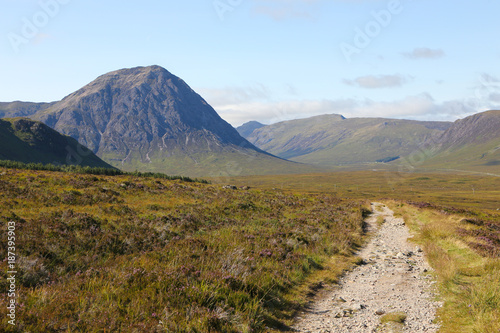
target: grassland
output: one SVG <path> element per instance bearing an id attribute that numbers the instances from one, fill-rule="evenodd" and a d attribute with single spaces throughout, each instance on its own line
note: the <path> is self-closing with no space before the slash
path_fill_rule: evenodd
<path id="1" fill-rule="evenodd" d="M 452 209 L 478 210 L 482 212 L 495 213 L 500 207 L 500 177 L 468 173 L 455 173 L 445 172 L 437 173 L 380 171 L 373 171 L 340 172 L 297 175 L 232 177 L 213 179 L 214 182 L 234 183 L 236 185 L 247 185 L 265 189 L 270 189 L 274 188 L 295 193 L 329 193 L 340 198 L 378 200 L 394 200 L 432 203 Z"/>
<path id="2" fill-rule="evenodd" d="M 364 200 L 346 200 L 324 193 L 313 194 L 291 193 L 266 189 L 227 190 L 215 185 L 125 175 L 111 176 L 10 169 L 0 169 L 0 219 L 5 229 L 9 220 L 16 222 L 17 282 L 17 326 L 6 325 L 7 260 L 0 263 L 0 312 L 2 332 L 259 332 L 286 328 L 294 314 L 306 301 L 309 285 L 324 280 L 332 280 L 353 262 L 352 252 L 362 243 Z M 6 233 L 2 233 L 0 255 L 6 259 L 7 242 Z"/>

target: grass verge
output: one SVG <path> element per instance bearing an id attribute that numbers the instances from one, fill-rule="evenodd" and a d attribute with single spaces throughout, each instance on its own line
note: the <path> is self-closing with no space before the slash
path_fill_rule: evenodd
<path id="1" fill-rule="evenodd" d="M 487 214 L 471 211 L 460 214 L 451 214 L 443 210 L 419 208 L 408 204 L 394 203 L 390 206 L 397 212 L 402 215 L 415 236 L 412 240 L 421 245 L 424 249 L 430 264 L 434 268 L 441 297 L 445 304 L 438 312 L 439 321 L 443 324 L 440 332 L 450 333 L 461 332 L 496 332 L 500 331 L 500 219 L 498 215 Z"/>

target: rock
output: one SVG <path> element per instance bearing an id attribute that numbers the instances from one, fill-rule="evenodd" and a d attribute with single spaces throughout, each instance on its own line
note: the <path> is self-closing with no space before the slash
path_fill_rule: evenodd
<path id="1" fill-rule="evenodd" d="M 355 304 L 352 306 L 352 310 L 357 311 L 359 311 L 365 308 L 366 308 L 366 306 L 362 304 Z"/>
<path id="2" fill-rule="evenodd" d="M 379 316 L 384 315 L 386 312 L 383 310 L 380 309 L 376 311 L 375 314 Z"/>

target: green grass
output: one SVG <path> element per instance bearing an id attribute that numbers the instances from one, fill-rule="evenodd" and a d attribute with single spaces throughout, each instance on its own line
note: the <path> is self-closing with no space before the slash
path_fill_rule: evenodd
<path id="1" fill-rule="evenodd" d="M 111 176 L 10 169 L 0 169 L 0 220 L 5 228 L 8 221 L 16 221 L 18 310 L 17 327 L 5 326 L 7 297 L 0 297 L 0 313 L 4 332 L 260 332 L 283 328 L 290 324 L 296 311 L 306 304 L 309 284 L 333 280 L 353 263 L 353 250 L 363 242 L 363 216 L 366 205 L 364 201 L 344 200 L 328 194 L 298 194 L 264 190 L 223 190 L 220 185 L 214 185 L 126 175 Z M 7 290 L 6 279 L 7 261 L 0 262 L 0 290 Z M 6 240 L 3 232 L 0 256 L 6 257 Z"/>
<path id="2" fill-rule="evenodd" d="M 288 161 L 264 154 L 253 150 L 236 147 L 224 147 L 221 151 L 211 152 L 191 152 L 187 154 L 183 151 L 153 152 L 149 155 L 150 161 L 143 163 L 144 157 L 137 152 L 132 152 L 126 162 L 122 163 L 124 156 L 118 156 L 107 154 L 106 153 L 99 156 L 116 167 L 126 171 L 140 170 L 144 172 L 159 172 L 194 177 L 212 177 L 220 179 L 226 179 L 231 176 L 263 174 L 293 174 L 313 172 L 318 172 L 319 168 L 312 166 Z"/>

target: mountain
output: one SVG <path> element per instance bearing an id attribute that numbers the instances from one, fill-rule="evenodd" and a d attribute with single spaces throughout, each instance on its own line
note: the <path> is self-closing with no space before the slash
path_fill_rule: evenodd
<path id="1" fill-rule="evenodd" d="M 259 122 L 255 121 L 250 121 L 236 128 L 236 129 L 241 136 L 245 138 L 245 137 L 249 137 L 256 129 L 258 129 L 263 127 L 267 125 L 265 125 Z"/>
<path id="2" fill-rule="evenodd" d="M 74 139 L 70 137 L 62 135 L 44 124 L 30 119 L 22 118 L 6 118 L 0 120 L 0 160 L 9 160 L 18 161 L 26 163 L 61 164 L 69 164 L 85 166 L 112 168 L 111 166 L 100 159 L 87 149 L 83 147 Z"/>
<path id="3" fill-rule="evenodd" d="M 256 129 L 245 138 L 258 147 L 280 157 L 299 162 L 327 166 L 348 165 L 381 162 L 388 162 L 409 154 L 416 150 L 421 143 L 432 139 L 440 135 L 451 126 L 451 123 L 443 122 L 429 122 L 376 118 L 357 118 L 347 119 L 340 115 L 331 114 L 296 120 L 286 121 Z"/>
<path id="4" fill-rule="evenodd" d="M 432 155 L 425 163 L 425 167 L 448 168 L 500 173 L 500 111 L 486 111 L 488 112 L 479 113 L 457 121 L 453 123 L 451 127 L 434 140 L 426 143 L 427 146 L 434 147 Z"/>
<path id="5" fill-rule="evenodd" d="M 14 102 L 0 102 L 0 118 L 28 117 L 33 115 L 38 112 L 46 109 L 49 107 L 53 106 L 56 102 L 48 103 L 37 103 L 16 101 Z"/>
<path id="6" fill-rule="evenodd" d="M 308 167 L 280 159 L 257 148 L 239 135 L 233 127 L 222 119 L 208 103 L 182 80 L 159 66 L 152 66 L 118 70 L 101 76 L 94 81 L 55 104 L 35 114 L 33 118 L 41 121 L 58 131 L 76 139 L 110 164 L 124 170 L 150 171 L 192 176 L 216 176 L 264 173 L 299 172 L 305 171 Z"/>

